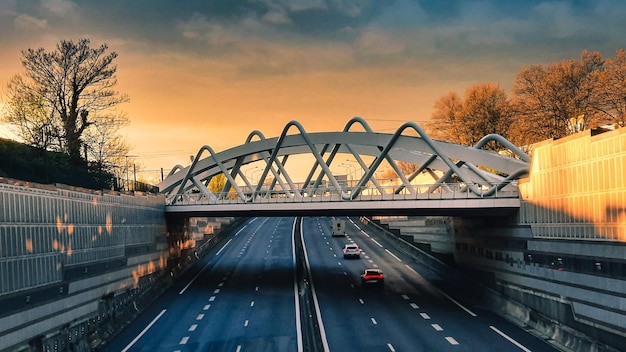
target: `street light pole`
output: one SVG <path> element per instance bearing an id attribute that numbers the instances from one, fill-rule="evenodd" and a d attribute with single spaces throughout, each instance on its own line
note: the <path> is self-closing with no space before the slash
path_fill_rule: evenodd
<path id="1" fill-rule="evenodd" d="M 126 189 L 124 190 L 128 191 L 130 190 L 129 183 L 130 182 L 129 175 L 129 169 L 128 158 L 131 157 L 139 157 L 136 155 L 125 155 L 126 167 Z"/>

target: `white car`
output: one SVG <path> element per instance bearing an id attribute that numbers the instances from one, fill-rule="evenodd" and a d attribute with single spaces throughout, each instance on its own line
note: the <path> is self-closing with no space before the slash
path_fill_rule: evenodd
<path id="1" fill-rule="evenodd" d="M 344 258 L 349 258 L 353 257 L 360 258 L 361 249 L 356 244 L 352 243 L 353 244 L 347 244 L 344 246 L 343 253 Z"/>

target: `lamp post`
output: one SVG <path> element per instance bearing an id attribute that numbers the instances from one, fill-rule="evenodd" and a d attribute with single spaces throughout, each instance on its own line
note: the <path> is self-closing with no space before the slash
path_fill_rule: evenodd
<path id="1" fill-rule="evenodd" d="M 345 163 L 342 163 L 338 165 L 347 169 L 346 173 L 351 177 L 352 181 L 352 185 L 349 186 L 353 186 L 355 182 L 354 183 L 356 176 L 356 167 L 353 165 Z M 350 171 L 348 173 L 349 168 L 352 168 L 350 167 L 354 168 L 354 172 Z"/>
<path id="2" fill-rule="evenodd" d="M 139 157 L 136 155 L 125 155 L 126 171 L 126 191 L 128 191 L 130 190 L 129 183 L 130 182 L 129 177 L 129 169 L 128 158 Z M 135 174 L 135 179 L 136 177 L 136 172 Z M 135 182 L 136 184 L 136 179 Z"/>
<path id="3" fill-rule="evenodd" d="M 356 178 L 356 174 L 357 166 L 351 164 L 357 164 L 360 170 L 361 166 L 358 162 L 357 162 L 353 160 L 349 159 L 345 159 L 345 163 L 351 163 L 347 165 L 349 165 L 353 166 L 355 169 L 354 173 Z M 360 178 L 363 176 L 361 175 L 357 176 Z"/>
<path id="4" fill-rule="evenodd" d="M 244 178 L 245 176 L 247 180 L 248 178 L 248 181 L 252 180 L 250 178 L 249 180 L 247 174 L 249 171 L 251 175 L 249 176 L 252 176 L 253 170 L 258 169 L 259 167 L 258 165 L 254 167 L 249 169 L 244 172 Z"/>
<path id="5" fill-rule="evenodd" d="M 259 170 L 257 170 L 252 172 L 250 178 L 251 176 L 251 180 L 250 180 L 252 183 L 254 187 L 255 185 L 255 183 L 254 178 L 255 174 L 263 171 L 263 169 Z M 256 182 L 260 181 L 257 178 Z"/>

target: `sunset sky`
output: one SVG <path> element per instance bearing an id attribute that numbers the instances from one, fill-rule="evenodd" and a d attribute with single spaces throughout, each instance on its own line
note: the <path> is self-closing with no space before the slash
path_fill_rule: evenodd
<path id="1" fill-rule="evenodd" d="M 377 131 L 392 132 L 405 121 L 411 120 L 420 123 L 429 119 L 435 101 L 452 90 L 462 95 L 467 87 L 480 82 L 498 83 L 509 93 L 516 74 L 524 66 L 577 58 L 584 49 L 599 51 L 606 57 L 613 57 L 617 49 L 626 47 L 626 2 L 621 0 L 565 1 L 516 1 L 308 0 L 132 0 L 0 0 L 0 93 L 3 99 L 8 79 L 22 71 L 20 50 L 43 47 L 51 51 L 60 40 L 90 38 L 93 48 L 105 43 L 118 54 L 117 90 L 130 96 L 130 102 L 119 107 L 131 118 L 131 124 L 124 132 L 138 163 L 147 171 L 146 178 L 154 177 L 162 166 L 166 173 L 176 164 L 189 164 L 189 156 L 206 144 L 218 151 L 243 143 L 250 131 L 260 130 L 268 137 L 278 136 L 289 120 L 298 120 L 310 132 L 340 130 L 352 116 L 363 116 Z M 0 125 L 0 137 L 9 138 L 9 133 Z"/>

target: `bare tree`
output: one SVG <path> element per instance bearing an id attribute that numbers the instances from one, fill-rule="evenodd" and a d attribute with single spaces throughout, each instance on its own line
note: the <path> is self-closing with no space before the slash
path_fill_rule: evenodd
<path id="1" fill-rule="evenodd" d="M 81 154 L 85 132 L 96 123 L 96 117 L 113 117 L 112 108 L 121 103 L 128 101 L 128 97 L 120 94 L 113 89 L 117 82 L 115 75 L 117 68 L 113 63 L 118 54 L 114 52 L 107 53 L 108 47 L 106 43 L 95 49 L 91 49 L 89 39 L 81 39 L 76 43 L 64 40 L 57 44 L 55 51 L 48 52 L 43 48 L 22 50 L 22 62 L 25 72 L 15 77 L 8 86 L 10 101 L 9 117 L 4 118 L 21 126 L 30 126 L 43 135 L 49 134 L 58 141 L 58 148 L 68 153 L 74 162 L 78 164 L 84 161 Z M 20 110 L 20 106 L 37 106 L 35 110 Z M 24 140 L 30 142 L 36 141 L 31 136 L 23 135 Z M 117 115 L 116 121 L 126 120 Z"/>

